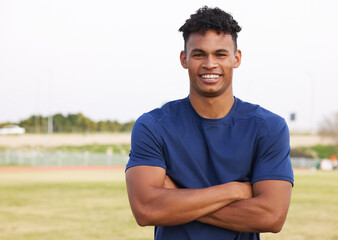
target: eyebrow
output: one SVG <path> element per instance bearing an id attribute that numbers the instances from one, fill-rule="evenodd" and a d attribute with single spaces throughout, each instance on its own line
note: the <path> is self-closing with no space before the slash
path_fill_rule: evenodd
<path id="1" fill-rule="evenodd" d="M 231 52 L 229 50 L 225 49 L 219 49 L 215 51 L 217 52 L 215 53 L 224 52 Z M 205 53 L 205 51 L 201 49 L 196 49 L 198 48 L 194 49 L 190 52 L 200 52 Z"/>
<path id="2" fill-rule="evenodd" d="M 215 53 L 220 52 L 231 52 L 229 50 L 225 49 L 220 49 L 215 51 L 217 52 Z"/>
<path id="3" fill-rule="evenodd" d="M 206 52 L 204 50 L 200 49 L 194 49 L 190 52 Z"/>

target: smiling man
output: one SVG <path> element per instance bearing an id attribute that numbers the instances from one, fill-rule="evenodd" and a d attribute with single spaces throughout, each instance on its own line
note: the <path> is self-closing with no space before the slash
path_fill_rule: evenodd
<path id="1" fill-rule="evenodd" d="M 237 34 L 241 29 L 231 15 L 218 8 L 203 7 L 190 17 L 180 29 L 183 33 L 185 44 L 180 56 L 181 65 L 188 70 L 190 82 L 190 92 L 187 98 L 170 102 L 160 108 L 144 114 L 136 121 L 133 129 L 130 159 L 127 165 L 126 178 L 129 200 L 134 216 L 140 226 L 155 226 L 155 239 L 193 239 L 226 239 L 247 240 L 260 239 L 259 232 L 279 232 L 284 224 L 290 203 L 293 175 L 289 155 L 289 133 L 284 119 L 262 107 L 242 101 L 234 96 L 232 86 L 233 70 L 241 65 L 241 51 L 237 49 Z"/>

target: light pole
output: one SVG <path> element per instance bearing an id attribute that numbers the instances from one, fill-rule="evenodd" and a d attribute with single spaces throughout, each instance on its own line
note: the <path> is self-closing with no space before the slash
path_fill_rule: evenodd
<path id="1" fill-rule="evenodd" d="M 53 132 L 53 122 L 52 105 L 52 92 L 53 94 L 52 87 L 52 72 L 53 71 L 49 70 L 49 107 L 48 105 L 49 109 L 48 123 L 47 130 L 48 134 L 52 134 Z"/>

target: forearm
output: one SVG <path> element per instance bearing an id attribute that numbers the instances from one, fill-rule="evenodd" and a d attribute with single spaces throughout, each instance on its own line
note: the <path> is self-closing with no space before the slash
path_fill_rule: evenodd
<path id="1" fill-rule="evenodd" d="M 212 213 L 198 219 L 198 221 L 219 227 L 235 231 L 246 232 L 280 232 L 286 218 L 291 196 L 291 185 L 286 182 L 282 183 L 279 182 L 273 184 L 266 188 L 271 188 L 275 187 L 276 188 L 258 195 L 252 198 L 238 201 L 230 204 Z M 281 194 L 276 193 L 280 190 Z"/>
<path id="2" fill-rule="evenodd" d="M 134 215 L 139 224 L 143 226 L 148 225 L 158 225 L 156 226 L 164 225 L 166 226 L 182 224 L 195 220 L 200 217 L 213 212 L 236 200 L 243 198 L 238 191 L 233 191 L 233 186 L 229 184 L 227 185 L 226 184 L 200 189 L 169 189 L 161 187 L 149 187 L 143 194 L 143 196 L 136 199 L 132 196 L 130 196 L 131 204 Z"/>
<path id="3" fill-rule="evenodd" d="M 212 213 L 197 219 L 198 221 L 219 227 L 227 229 L 234 231 L 245 232 L 274 232 L 271 228 L 270 224 L 273 224 L 273 217 L 272 212 L 267 209 L 259 204 L 259 200 L 253 198 L 251 199 L 241 200 L 230 204 Z"/>
<path id="4" fill-rule="evenodd" d="M 252 188 L 250 183 L 231 182 L 210 187 L 199 189 L 178 189 L 174 182 L 165 174 L 165 170 L 159 167 L 143 166 L 138 166 L 127 169 L 126 173 L 126 179 L 128 195 L 131 207 L 134 215 L 139 225 L 144 226 L 149 225 L 164 226 L 176 225 L 186 223 L 195 220 L 200 217 L 211 213 L 234 201 L 252 197 Z"/>

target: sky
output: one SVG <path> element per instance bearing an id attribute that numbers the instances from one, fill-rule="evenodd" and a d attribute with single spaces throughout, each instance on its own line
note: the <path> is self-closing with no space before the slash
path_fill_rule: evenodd
<path id="1" fill-rule="evenodd" d="M 325 117 L 329 117 L 338 111 L 338 78 L 337 67 L 338 59 L 337 0 L 286 0 L 280 1 L 259 0 L 179 1 L 133 0 L 127 1 L 95 0 L 0 0 L 0 123 L 8 121 L 17 122 L 35 114 L 47 115 L 58 113 L 67 114 L 80 112 L 94 120 L 116 120 L 123 122 L 136 119 L 142 114 L 160 106 L 166 102 L 188 96 L 189 82 L 187 71 L 180 66 L 179 53 L 183 48 L 183 39 L 178 30 L 188 17 L 202 6 L 218 7 L 232 14 L 242 28 L 238 38 L 238 47 L 242 52 L 242 62 L 240 67 L 235 70 L 233 79 L 234 95 L 243 100 L 258 104 L 286 118 L 291 131 L 313 131 L 317 129 Z M 296 121 L 290 121 L 290 113 L 296 113 Z"/>

